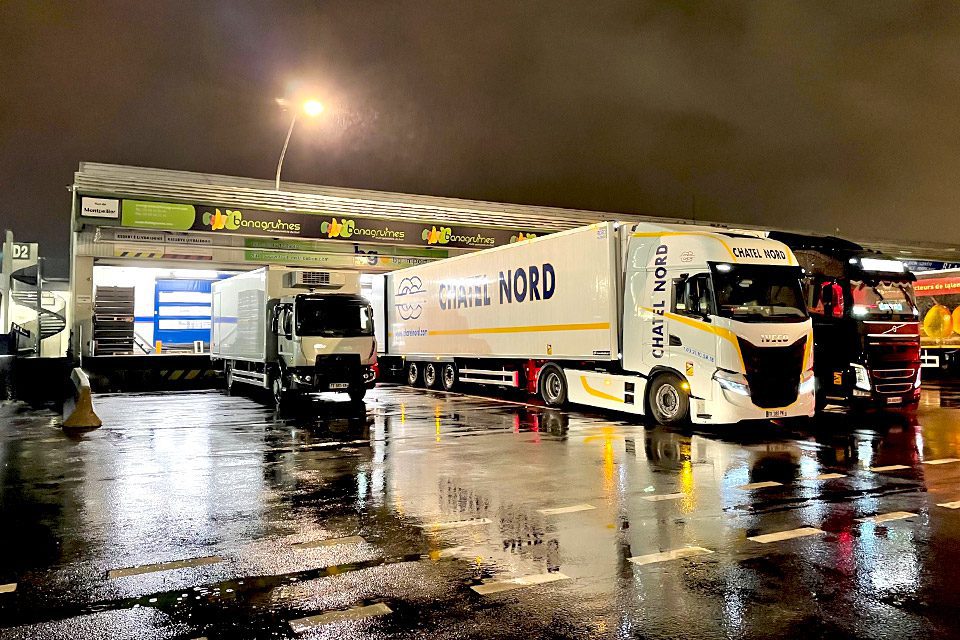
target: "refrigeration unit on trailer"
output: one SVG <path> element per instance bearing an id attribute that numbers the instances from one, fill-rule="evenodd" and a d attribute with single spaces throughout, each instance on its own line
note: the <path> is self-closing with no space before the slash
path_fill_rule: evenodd
<path id="1" fill-rule="evenodd" d="M 327 391 L 346 392 L 353 401 L 362 401 L 366 390 L 375 384 L 377 362 L 372 307 L 359 293 L 359 273 L 311 270 L 270 266 L 213 283 L 212 290 L 211 359 L 223 361 L 228 392 L 236 382 L 271 389 L 278 406 L 303 394 Z"/>
<path id="2" fill-rule="evenodd" d="M 524 388 L 554 407 L 569 402 L 651 416 L 660 422 L 732 423 L 740 420 L 811 416 L 814 410 L 811 323 L 801 296 L 800 270 L 791 251 L 781 243 L 751 235 L 707 227 L 606 222 L 394 272 L 386 276 L 388 344 L 381 362 L 403 367 L 408 383 L 452 389 L 462 382 Z"/>
<path id="3" fill-rule="evenodd" d="M 804 271 L 803 287 L 805 300 L 813 322 L 815 342 L 814 355 L 818 406 L 833 403 L 887 407 L 916 406 L 920 396 L 920 349 L 919 318 L 914 296 L 914 276 L 900 261 L 841 238 L 771 232 L 769 236 L 790 246 Z"/>

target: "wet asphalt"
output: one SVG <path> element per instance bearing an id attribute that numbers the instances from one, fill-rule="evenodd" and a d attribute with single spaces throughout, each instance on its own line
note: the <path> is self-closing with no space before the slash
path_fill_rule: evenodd
<path id="1" fill-rule="evenodd" d="M 800 637 L 867 638 L 960 637 L 960 508 L 960 451 L 960 384 L 926 384 L 921 407 L 915 415 L 829 412 L 812 424 L 763 424 L 674 430 L 635 423 L 614 414 L 548 410 L 506 398 L 483 398 L 382 385 L 360 409 L 330 396 L 280 416 L 254 395 L 229 397 L 216 391 L 96 396 L 104 427 L 88 433 L 65 434 L 55 414 L 14 404 L 0 405 L 0 638 L 764 638 Z"/>

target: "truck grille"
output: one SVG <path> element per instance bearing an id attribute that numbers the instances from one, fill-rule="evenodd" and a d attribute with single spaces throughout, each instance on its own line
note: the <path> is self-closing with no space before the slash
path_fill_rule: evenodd
<path id="1" fill-rule="evenodd" d="M 871 370 L 871 374 L 876 392 L 885 395 L 901 395 L 911 391 L 915 380 L 916 369 L 912 368 L 898 368 L 896 369 L 877 369 Z"/>
<path id="2" fill-rule="evenodd" d="M 759 347 L 738 337 L 738 339 L 746 370 L 746 376 L 750 389 L 753 403 L 760 408 L 768 408 L 783 407 L 791 404 L 797 400 L 806 342 L 806 337 L 802 337 L 791 345 L 783 347 Z"/>

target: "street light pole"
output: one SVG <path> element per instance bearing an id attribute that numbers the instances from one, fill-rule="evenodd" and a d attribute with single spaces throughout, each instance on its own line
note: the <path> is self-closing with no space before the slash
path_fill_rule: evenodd
<path id="1" fill-rule="evenodd" d="M 283 161 L 291 138 L 292 132 L 296 123 L 298 115 L 298 111 L 294 110 L 294 112 L 279 159 L 276 173 L 275 188 L 276 192 L 280 190 L 280 180 Z"/>

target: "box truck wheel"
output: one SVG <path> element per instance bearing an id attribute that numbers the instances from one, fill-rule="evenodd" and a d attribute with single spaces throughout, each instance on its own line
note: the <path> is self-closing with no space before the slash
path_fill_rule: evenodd
<path id="1" fill-rule="evenodd" d="M 442 367 L 441 374 L 441 381 L 444 390 L 451 391 L 455 388 L 458 380 L 458 374 L 456 366 L 454 363 L 447 363 Z"/>
<path id="2" fill-rule="evenodd" d="M 233 395 L 234 389 L 233 364 L 229 362 L 225 365 L 225 390 L 227 395 Z"/>
<path id="3" fill-rule="evenodd" d="M 431 362 L 424 365 L 423 378 L 425 387 L 430 388 L 435 388 L 439 377 L 436 364 Z"/>
<path id="4" fill-rule="evenodd" d="M 407 366 L 407 384 L 411 386 L 418 386 L 420 379 L 420 368 L 418 362 L 409 362 Z"/>
<path id="5" fill-rule="evenodd" d="M 288 408 L 294 398 L 294 394 L 289 390 L 284 388 L 284 381 L 282 372 L 278 371 L 272 375 L 271 388 L 275 405 L 278 410 Z"/>
<path id="6" fill-rule="evenodd" d="M 683 382 L 677 375 L 670 373 L 664 373 L 655 378 L 648 386 L 648 403 L 652 415 L 657 422 L 663 425 L 673 425 L 687 421 L 689 412 L 689 396 L 682 386 Z"/>
<path id="7" fill-rule="evenodd" d="M 566 378 L 562 370 L 557 366 L 552 364 L 548 364 L 540 370 L 540 380 L 539 384 L 541 397 L 548 406 L 555 407 L 561 406 L 566 403 L 567 395 L 567 385 Z"/>

